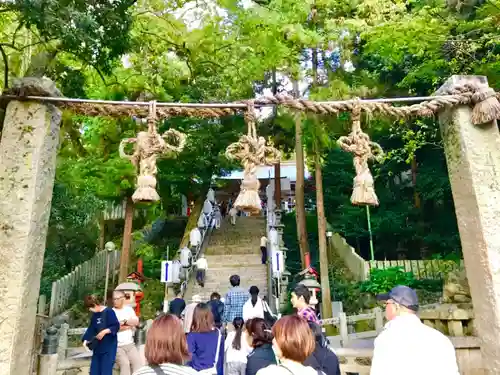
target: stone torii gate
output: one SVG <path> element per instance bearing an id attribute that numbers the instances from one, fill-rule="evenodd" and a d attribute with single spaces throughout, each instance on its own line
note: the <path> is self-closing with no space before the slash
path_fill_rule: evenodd
<path id="1" fill-rule="evenodd" d="M 8 102 L 0 146 L 0 374 L 5 375 L 28 374 L 34 334 L 36 309 L 54 181 L 61 115 L 60 111 L 53 105 L 37 101 L 23 101 L 13 100 Z M 489 374 L 500 374 L 500 274 L 500 236 L 497 221 L 500 217 L 500 134 L 495 122 L 476 127 L 471 121 L 472 109 L 467 105 L 460 105 L 446 110 L 440 114 L 440 121 L 465 262 L 473 300 L 484 365 Z M 20 84 L 17 91 L 23 95 L 48 96 L 61 96 L 51 81 L 26 78 Z M 440 90 L 446 91 L 447 87 L 456 83 L 479 82 L 486 83 L 486 77 L 468 76 L 453 76 Z"/>

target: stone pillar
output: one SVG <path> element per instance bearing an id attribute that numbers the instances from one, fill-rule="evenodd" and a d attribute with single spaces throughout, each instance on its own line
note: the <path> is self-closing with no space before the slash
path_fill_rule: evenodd
<path id="1" fill-rule="evenodd" d="M 19 101 L 13 100 L 7 105 L 0 147 L 0 324 L 0 367 L 2 375 L 25 374 L 29 372 L 32 342 L 34 336 L 37 304 L 50 210 L 55 173 L 61 115 L 60 111 L 54 106 L 36 101 Z M 60 96 L 51 80 L 28 78 L 16 83 L 9 93 L 42 96 Z"/>
<path id="2" fill-rule="evenodd" d="M 482 125 L 473 125 L 471 121 L 471 106 L 463 105 L 444 111 L 439 117 L 444 146 L 466 270 L 470 286 L 478 331 L 481 341 L 481 349 L 484 366 L 490 374 L 500 374 L 500 279 L 500 232 L 498 228 L 498 221 L 500 217 L 500 135 L 496 122 Z M 452 76 L 436 94 L 437 95 L 456 83 L 472 82 L 488 84 L 485 76 Z"/>

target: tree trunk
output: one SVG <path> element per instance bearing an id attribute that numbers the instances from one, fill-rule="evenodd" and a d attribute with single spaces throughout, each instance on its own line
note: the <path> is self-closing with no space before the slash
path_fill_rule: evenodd
<path id="1" fill-rule="evenodd" d="M 127 199 L 125 210 L 125 221 L 123 238 L 123 242 L 121 254 L 120 261 L 119 282 L 125 282 L 128 274 L 130 255 L 131 240 L 133 223 L 134 211 L 134 204 L 130 196 Z"/>
<path id="2" fill-rule="evenodd" d="M 275 189 L 274 194 L 274 198 L 276 205 L 276 209 L 281 209 L 281 167 L 280 169 L 281 165 L 279 161 L 278 163 L 274 165 L 275 186 L 274 187 Z"/>
<path id="3" fill-rule="evenodd" d="M 326 234 L 326 222 L 323 197 L 323 187 L 322 174 L 319 150 L 316 147 L 315 154 L 315 172 L 316 194 L 316 200 L 318 224 L 319 251 L 320 273 L 320 279 L 322 294 L 322 318 L 325 319 L 332 318 L 331 290 L 329 280 L 329 271 L 328 252 Z"/>
<path id="4" fill-rule="evenodd" d="M 414 204 L 415 208 L 419 209 L 421 206 L 421 201 L 419 193 L 416 186 L 417 180 L 417 162 L 416 155 L 414 155 L 411 162 L 412 185 L 414 192 Z"/>
<path id="5" fill-rule="evenodd" d="M 274 185 L 275 191 L 274 198 L 276 206 L 275 209 L 281 210 L 281 165 L 279 161 L 274 165 L 275 187 Z M 272 74 L 272 89 L 273 95 L 277 95 L 277 84 L 276 69 L 273 69 Z M 275 105 L 273 108 L 273 123 L 277 114 L 277 108 Z M 269 206 L 269 201 L 268 204 Z"/>
<path id="6" fill-rule="evenodd" d="M 99 251 L 105 250 L 104 249 L 105 244 L 106 228 L 106 223 L 104 217 L 104 213 L 102 213 L 100 217 L 99 224 L 100 231 L 99 238 Z"/>
<path id="7" fill-rule="evenodd" d="M 300 116 L 297 114 L 295 118 L 295 142 L 296 164 L 296 168 L 297 172 L 295 193 L 296 205 L 295 204 L 296 215 L 297 233 L 300 250 L 302 266 L 305 270 L 306 266 L 306 254 L 309 254 L 309 249 L 306 224 L 305 197 L 304 199 L 304 187 L 305 183 L 304 178 L 304 167 L 305 163 L 303 146 L 302 141 L 302 124 Z M 294 80 L 294 86 L 295 96 L 299 97 L 298 82 Z"/>

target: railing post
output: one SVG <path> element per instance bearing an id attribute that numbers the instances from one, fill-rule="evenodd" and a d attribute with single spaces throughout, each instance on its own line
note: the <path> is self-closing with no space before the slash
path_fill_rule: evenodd
<path id="1" fill-rule="evenodd" d="M 43 294 L 39 296 L 38 305 L 37 310 L 38 314 L 45 314 L 46 304 L 46 295 Z"/>
<path id="2" fill-rule="evenodd" d="M 68 335 L 69 325 L 70 324 L 65 323 L 61 324 L 61 328 L 59 330 L 58 345 L 57 349 L 60 360 L 62 360 L 66 358 L 66 352 L 68 345 Z"/>
<path id="3" fill-rule="evenodd" d="M 382 331 L 384 323 L 384 319 L 382 309 L 377 307 L 377 308 L 374 309 L 375 317 L 375 328 L 377 332 L 378 333 L 380 333 Z"/>
<path id="4" fill-rule="evenodd" d="M 45 336 L 43 340 L 42 349 L 41 353 L 39 357 L 39 375 L 56 375 L 57 371 L 58 355 L 58 330 L 55 326 L 51 326 L 45 331 Z"/>
<path id="5" fill-rule="evenodd" d="M 344 347 L 346 346 L 349 340 L 348 326 L 346 313 L 343 312 L 339 314 L 339 328 L 341 340 L 341 346 Z"/>
<path id="6" fill-rule="evenodd" d="M 135 337 L 135 343 L 137 347 L 141 347 L 140 346 L 145 344 L 145 343 L 147 328 L 146 322 L 145 322 L 142 320 L 141 320 L 137 329 L 137 331 Z"/>

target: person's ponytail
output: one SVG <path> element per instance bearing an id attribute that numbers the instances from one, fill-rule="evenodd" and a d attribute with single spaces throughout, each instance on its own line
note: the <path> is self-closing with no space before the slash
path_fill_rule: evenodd
<path id="1" fill-rule="evenodd" d="M 243 319 L 239 317 L 236 317 L 233 321 L 233 325 L 235 329 L 235 336 L 232 344 L 232 348 L 236 350 L 240 350 L 242 346 L 241 339 L 242 341 L 242 334 L 244 323 Z"/>

